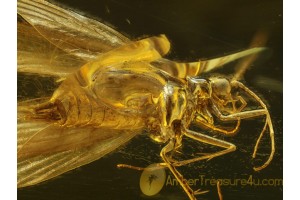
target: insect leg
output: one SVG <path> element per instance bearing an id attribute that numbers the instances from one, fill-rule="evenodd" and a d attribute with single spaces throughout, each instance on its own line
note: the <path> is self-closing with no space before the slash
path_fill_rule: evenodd
<path id="1" fill-rule="evenodd" d="M 183 177 L 181 174 L 175 167 L 171 160 L 173 160 L 166 154 L 173 151 L 174 151 L 175 146 L 176 142 L 174 138 L 172 139 L 171 139 L 167 145 L 161 150 L 160 155 L 165 163 L 166 163 L 166 167 L 168 167 L 179 183 L 186 193 L 190 199 L 191 200 L 196 200 L 195 195 L 206 193 L 209 191 L 199 191 L 201 190 L 193 191 L 190 187 L 187 182 Z"/>
<path id="2" fill-rule="evenodd" d="M 254 167 L 254 171 L 258 171 L 268 166 L 273 158 L 275 151 L 275 143 L 273 126 L 269 112 L 266 106 L 260 98 L 253 92 L 239 81 L 232 81 L 231 84 L 232 86 L 237 87 L 243 90 L 250 96 L 256 100 L 262 107 L 263 109 L 239 112 L 227 115 L 223 115 L 218 108 L 213 103 L 212 108 L 212 109 L 214 113 L 220 120 L 225 121 L 237 120 L 256 117 L 265 115 L 266 119 L 264 127 L 261 132 L 259 137 L 254 148 L 254 153 L 253 151 L 252 157 L 254 158 L 256 157 L 257 149 L 263 135 L 268 127 L 271 141 L 271 151 L 270 155 L 268 159 L 262 166 L 258 167 Z"/>
<path id="3" fill-rule="evenodd" d="M 232 135 L 236 134 L 239 129 L 240 125 L 240 121 L 242 120 L 238 119 L 236 124 L 234 128 L 230 130 L 226 130 L 226 129 L 219 128 L 210 123 L 207 123 L 202 117 L 198 116 L 195 118 L 195 122 L 205 127 L 209 128 L 209 129 L 220 133 L 228 136 L 232 136 Z"/>
<path id="4" fill-rule="evenodd" d="M 240 96 L 237 96 L 237 97 L 240 101 L 242 105 L 238 108 L 237 107 L 236 112 L 240 112 L 247 106 L 247 102 L 244 100 L 245 99 Z"/>
<path id="5" fill-rule="evenodd" d="M 234 135 L 238 130 L 240 125 L 240 120 L 237 120 L 236 126 L 232 129 L 230 130 L 223 128 L 216 127 L 214 124 L 214 120 L 212 115 L 210 111 L 205 107 L 201 109 L 200 114 L 195 117 L 194 122 L 196 122 L 196 126 L 197 125 L 208 128 L 211 130 L 213 130 L 225 135 L 230 136 Z M 235 101 L 231 100 L 233 101 L 227 102 L 225 104 L 232 103 L 232 108 L 229 113 L 235 112 L 237 110 L 235 105 Z M 223 111 L 223 106 L 222 109 Z"/>
<path id="6" fill-rule="evenodd" d="M 184 134 L 184 135 L 197 141 L 209 144 L 223 148 L 224 148 L 224 150 L 209 154 L 205 155 L 199 157 L 181 161 L 176 161 L 173 163 L 171 163 L 175 166 L 181 166 L 192 163 L 197 161 L 204 160 L 209 160 L 215 157 L 216 157 L 232 152 L 236 150 L 236 146 L 234 144 L 215 138 L 212 137 L 201 133 L 186 129 L 187 130 L 183 130 Z"/>

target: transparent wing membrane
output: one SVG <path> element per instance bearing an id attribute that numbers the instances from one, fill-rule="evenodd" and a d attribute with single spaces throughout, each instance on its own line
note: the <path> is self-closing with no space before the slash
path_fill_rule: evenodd
<path id="1" fill-rule="evenodd" d="M 107 26 L 97 21 L 85 17 L 71 11 L 66 10 L 42 0 L 34 0 L 30 1 L 22 0 L 18 0 L 18 13 L 27 21 L 42 35 L 50 42 L 66 52 L 86 60 L 91 60 L 100 54 L 125 43 L 129 41 L 126 37 Z"/>
<path id="2" fill-rule="evenodd" d="M 91 126 L 79 127 L 63 127 L 54 120 L 40 119 L 32 118 L 32 109 L 39 100 L 32 100 L 18 106 L 18 187 L 22 187 L 39 183 L 78 167 L 89 163 L 98 159 L 127 142 L 142 130 L 132 130 L 96 128 Z"/>

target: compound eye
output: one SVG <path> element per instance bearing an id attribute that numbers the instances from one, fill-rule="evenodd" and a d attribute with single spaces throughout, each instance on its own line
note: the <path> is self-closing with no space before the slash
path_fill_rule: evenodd
<path id="1" fill-rule="evenodd" d="M 224 78 L 216 78 L 211 80 L 212 88 L 213 92 L 217 95 L 220 96 L 226 96 L 231 92 L 231 88 L 230 84 L 228 80 Z"/>

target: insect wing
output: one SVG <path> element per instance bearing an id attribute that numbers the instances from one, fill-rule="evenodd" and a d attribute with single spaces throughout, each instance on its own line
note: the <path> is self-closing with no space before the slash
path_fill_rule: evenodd
<path id="1" fill-rule="evenodd" d="M 78 64 L 77 61 L 82 60 L 89 61 L 95 59 L 100 54 L 128 42 L 129 39 L 107 26 L 99 22 L 70 11 L 64 9 L 49 3 L 43 0 L 18 0 L 18 14 L 20 15 L 38 31 L 34 34 L 42 34 L 40 35 L 46 39 L 41 43 L 49 42 L 60 50 L 53 55 L 49 55 L 52 51 L 39 49 L 39 51 L 27 51 L 23 47 L 27 45 L 28 47 L 28 39 L 38 39 L 30 42 L 36 44 L 41 41 L 41 37 L 27 38 L 18 39 L 18 61 L 23 69 L 26 68 L 26 70 L 20 70 L 23 71 L 36 73 L 40 72 L 47 74 L 53 75 L 55 70 L 50 69 L 50 73 L 45 69 L 37 70 L 36 67 L 44 68 L 48 68 L 46 58 L 51 58 L 51 66 L 56 69 L 61 66 L 67 67 L 71 64 L 64 65 L 69 59 L 73 59 L 73 65 Z M 26 33 L 24 26 L 19 26 L 18 22 L 18 29 Z M 66 58 L 64 54 L 67 53 L 76 57 Z M 68 73 L 68 71 L 61 68 L 57 72 Z M 18 37 L 23 37 L 24 35 L 18 33 Z M 66 53 L 59 54 L 61 49 Z M 78 68 L 83 64 L 80 61 Z M 45 65 L 41 64 L 45 61 Z M 74 58 L 76 61 L 74 64 Z M 26 66 L 24 63 L 26 60 Z"/>
<path id="2" fill-rule="evenodd" d="M 128 141 L 137 134 L 142 130 L 132 129 L 120 130 L 97 128 L 85 126 L 86 127 L 63 127 L 53 122 L 42 120 L 31 120 L 25 116 L 29 115 L 27 110 L 19 107 L 18 118 L 18 187 L 24 187 L 29 185 L 33 185 L 52 178 L 78 167 L 94 161 L 109 153 Z"/>
<path id="3" fill-rule="evenodd" d="M 17 39 L 18 45 L 18 52 L 17 56 L 18 64 L 18 72 L 32 73 L 47 76 L 64 77 L 71 73 L 75 71 L 86 62 L 86 61 L 76 56 L 70 54 L 58 48 L 47 40 L 32 26 L 23 19 L 18 16 L 18 21 L 17 25 L 18 35 Z"/>
<path id="4" fill-rule="evenodd" d="M 45 38 L 58 47 L 69 53 L 88 60 L 92 59 L 100 53 L 105 52 L 122 44 L 128 41 L 126 37 L 105 25 L 97 21 L 85 17 L 76 13 L 64 9 L 49 3 L 43 0 L 18 0 L 18 13 L 40 32 Z"/>

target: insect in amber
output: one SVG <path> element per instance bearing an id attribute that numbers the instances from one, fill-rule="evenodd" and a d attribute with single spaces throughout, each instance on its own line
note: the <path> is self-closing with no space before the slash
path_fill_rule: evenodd
<path id="1" fill-rule="evenodd" d="M 186 182 L 177 167 L 198 161 L 211 159 L 235 151 L 236 145 L 190 129 L 191 124 L 210 129 L 224 135 L 232 135 L 237 132 L 242 119 L 265 116 L 266 121 L 254 149 L 253 157 L 255 157 L 262 136 L 268 129 L 271 141 L 271 152 L 266 162 L 253 170 L 258 171 L 266 167 L 272 160 L 275 149 L 273 127 L 268 109 L 264 103 L 257 95 L 238 80 L 239 73 L 232 79 L 219 77 L 201 78 L 201 75 L 235 60 L 260 53 L 266 49 L 259 47 L 253 48 L 226 56 L 213 59 L 188 63 L 179 63 L 163 58 L 170 48 L 170 43 L 165 35 L 161 35 L 132 41 L 104 24 L 51 4 L 43 0 L 18 0 L 18 13 L 21 18 L 18 22 L 18 72 L 34 73 L 44 76 L 54 76 L 60 78 L 61 82 L 59 86 L 50 97 L 27 100 L 18 103 L 18 187 L 33 185 L 52 178 L 78 167 L 94 161 L 111 152 L 143 131 L 147 131 L 154 141 L 165 144 L 160 153 L 164 166 L 170 170 L 190 199 L 196 199 L 195 195 L 203 193 L 199 190 L 194 191 Z M 200 142 L 223 148 L 223 150 L 186 160 L 176 160 L 172 156 L 182 145 L 182 137 L 188 137 Z M 248 110 L 246 98 L 231 91 L 240 90 L 249 98 L 254 100 L 259 108 Z M 215 118 L 222 122 L 237 122 L 231 130 L 215 125 Z"/>

